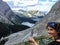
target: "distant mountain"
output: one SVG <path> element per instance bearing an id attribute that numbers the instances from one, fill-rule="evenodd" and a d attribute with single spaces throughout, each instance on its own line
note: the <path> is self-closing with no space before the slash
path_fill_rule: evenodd
<path id="1" fill-rule="evenodd" d="M 25 12 L 27 11 L 21 9 L 17 11 Z"/>
<path id="2" fill-rule="evenodd" d="M 43 14 L 42 12 L 37 10 L 38 11 L 33 12 L 32 16 L 33 15 L 38 16 L 44 16 L 44 12 Z"/>
<path id="3" fill-rule="evenodd" d="M 29 22 L 35 24 L 37 22 L 28 17 L 20 17 L 19 15 L 15 15 L 19 18 L 18 22 L 20 19 L 21 22 L 19 23 L 25 22 Z"/>
<path id="4" fill-rule="evenodd" d="M 45 15 L 45 14 L 40 11 L 36 10 L 30 10 L 28 11 L 22 10 L 21 9 L 17 11 L 13 11 L 16 15 L 16 16 L 21 18 L 19 19 L 23 18 L 25 18 L 21 20 L 23 21 L 26 22 L 27 21 L 31 23 L 34 21 L 36 22 L 42 19 Z M 24 20 L 25 20 L 26 21 L 24 21 Z M 30 20 L 31 20 L 31 21 L 30 22 Z"/>

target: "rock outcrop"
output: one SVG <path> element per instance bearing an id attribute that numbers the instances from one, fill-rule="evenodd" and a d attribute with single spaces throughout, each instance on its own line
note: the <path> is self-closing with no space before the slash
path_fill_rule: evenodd
<path id="1" fill-rule="evenodd" d="M 4 2 L 1 0 L 0 1 L 0 22 L 5 23 L 12 24 L 14 24 L 10 22 L 9 18 L 12 18 L 10 17 L 14 15 L 14 14 L 6 2 Z"/>

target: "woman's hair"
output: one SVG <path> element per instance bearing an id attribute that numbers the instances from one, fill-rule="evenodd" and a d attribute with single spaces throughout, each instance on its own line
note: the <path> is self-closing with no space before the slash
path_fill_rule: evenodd
<path id="1" fill-rule="evenodd" d="M 60 38 L 60 22 L 49 22 L 48 21 L 47 26 L 46 28 L 50 27 L 54 29 L 55 29 L 56 33 L 57 32 L 59 33 L 57 34 Z"/>

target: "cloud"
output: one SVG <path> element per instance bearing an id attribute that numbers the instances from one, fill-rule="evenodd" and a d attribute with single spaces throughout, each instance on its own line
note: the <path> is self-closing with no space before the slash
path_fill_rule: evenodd
<path id="1" fill-rule="evenodd" d="M 48 1 L 53 1 L 54 2 L 59 0 L 50 0 Z"/>
<path id="2" fill-rule="evenodd" d="M 8 2 L 13 0 L 2 0 L 6 2 Z"/>
<path id="3" fill-rule="evenodd" d="M 46 11 L 48 12 L 49 11 L 51 7 L 47 6 L 42 5 L 44 6 L 42 6 L 38 5 L 33 7 L 28 7 L 27 10 L 35 10 Z"/>
<path id="4" fill-rule="evenodd" d="M 23 6 L 32 5 L 37 4 L 38 0 L 11 0 L 14 2 L 14 6 L 18 5 L 19 6 Z M 19 5 L 19 3 L 20 3 L 20 4 Z"/>
<path id="5" fill-rule="evenodd" d="M 45 11 L 49 11 L 51 8 L 53 4 L 54 6 L 55 2 L 54 1 L 56 0 L 51 0 L 53 1 L 49 0 L 43 1 L 39 0 L 5 0 L 3 1 L 9 2 L 10 1 L 11 2 L 12 1 L 13 5 L 10 6 L 12 7 L 13 6 L 12 10 L 13 9 L 18 9 L 31 10 L 36 10 Z M 10 5 L 10 4 L 9 3 L 9 5 Z"/>
<path id="6" fill-rule="evenodd" d="M 39 1 L 40 4 L 44 5 L 51 4 L 52 5 L 56 3 L 52 1 L 51 2 L 48 0 L 47 0 L 44 2 Z"/>
<path id="7" fill-rule="evenodd" d="M 18 8 L 13 8 L 13 10 L 17 10 L 21 9 L 26 10 L 34 10 L 45 11 L 49 12 L 51 8 L 51 7 L 47 5 L 48 6 L 44 5 L 40 6 L 42 5 L 35 5 L 37 6 L 32 6 L 26 7 L 20 8 L 22 7 Z"/>

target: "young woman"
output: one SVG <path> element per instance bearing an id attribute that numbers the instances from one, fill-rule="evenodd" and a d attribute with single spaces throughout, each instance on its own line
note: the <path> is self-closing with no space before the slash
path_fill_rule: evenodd
<path id="1" fill-rule="evenodd" d="M 50 36 L 56 40 L 52 42 L 47 45 L 60 45 L 60 23 L 58 22 L 48 22 L 47 25 L 47 31 L 49 35 Z M 34 38 L 31 37 L 29 40 L 30 41 L 35 45 L 39 45 L 35 42 Z"/>

